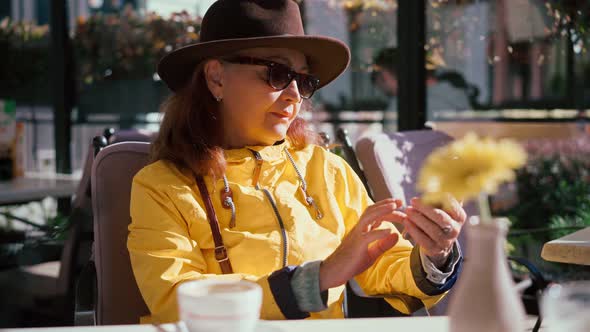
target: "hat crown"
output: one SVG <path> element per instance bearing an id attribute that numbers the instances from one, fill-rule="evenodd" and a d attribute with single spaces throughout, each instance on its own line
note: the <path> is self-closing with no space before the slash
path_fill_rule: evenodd
<path id="1" fill-rule="evenodd" d="M 302 36 L 304 32 L 299 7 L 293 0 L 218 0 L 207 11 L 202 21 L 201 30 L 200 42 L 207 42 L 220 40 L 287 35 Z"/>

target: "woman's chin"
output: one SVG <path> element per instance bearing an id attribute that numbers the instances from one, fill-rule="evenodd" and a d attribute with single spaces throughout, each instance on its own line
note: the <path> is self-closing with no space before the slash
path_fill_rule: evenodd
<path id="1" fill-rule="evenodd" d="M 288 126 L 276 125 L 268 129 L 268 137 L 276 142 L 285 138 L 287 134 L 288 128 Z"/>

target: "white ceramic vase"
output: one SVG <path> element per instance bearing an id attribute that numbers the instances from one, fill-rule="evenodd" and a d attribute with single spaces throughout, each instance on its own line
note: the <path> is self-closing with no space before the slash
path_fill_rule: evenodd
<path id="1" fill-rule="evenodd" d="M 505 218 L 496 218 L 489 224 L 481 223 L 479 217 L 473 216 L 469 220 L 466 226 L 467 246 L 468 251 L 464 264 L 463 270 L 455 286 L 449 305 L 450 331 L 455 332 L 521 332 L 525 330 L 525 310 L 512 278 L 504 248 L 509 221 Z"/>

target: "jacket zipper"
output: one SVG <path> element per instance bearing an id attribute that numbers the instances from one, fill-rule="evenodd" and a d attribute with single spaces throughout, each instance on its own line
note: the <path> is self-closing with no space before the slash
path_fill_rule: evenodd
<path id="1" fill-rule="evenodd" d="M 266 189 L 259 186 L 259 178 L 263 162 L 261 155 L 257 151 L 251 150 L 253 153 L 256 160 L 256 164 L 254 174 L 254 184 L 256 189 L 261 191 L 265 194 L 269 201 L 272 207 L 279 224 L 282 238 L 282 244 L 283 254 L 282 267 L 287 267 L 288 240 L 286 232 L 283 221 L 280 215 L 276 204 L 270 192 Z"/>

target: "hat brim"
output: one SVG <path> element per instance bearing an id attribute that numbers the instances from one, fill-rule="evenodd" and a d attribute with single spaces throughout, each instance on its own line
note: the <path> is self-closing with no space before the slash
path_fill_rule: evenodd
<path id="1" fill-rule="evenodd" d="M 281 36 L 248 38 L 230 39 L 199 43 L 183 47 L 172 52 L 161 59 L 157 67 L 158 74 L 172 91 L 178 91 L 188 82 L 196 65 L 205 59 L 229 54 L 245 49 L 262 47 L 291 49 L 299 51 L 306 56 L 310 72 L 320 80 L 319 87 L 323 87 L 338 77 L 347 67 L 350 61 L 350 51 L 344 43 L 336 39 L 322 36 L 296 36 L 287 35 Z"/>

